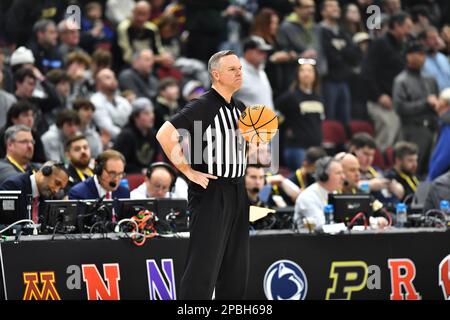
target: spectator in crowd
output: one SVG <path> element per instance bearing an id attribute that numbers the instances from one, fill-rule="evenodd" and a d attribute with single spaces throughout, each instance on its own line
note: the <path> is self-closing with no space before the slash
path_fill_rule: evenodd
<path id="1" fill-rule="evenodd" d="M 114 25 L 116 25 L 130 16 L 135 6 L 135 1 L 107 0 L 106 3 L 106 7 L 105 14 L 108 20 Z"/>
<path id="2" fill-rule="evenodd" d="M 34 148 L 34 152 L 32 160 L 34 162 L 42 163 L 46 161 L 44 149 L 41 139 L 41 135 L 38 134 L 34 129 L 36 110 L 34 105 L 26 101 L 19 101 L 11 106 L 7 113 L 6 122 L 5 126 L 0 130 L 0 151 L 0 156 L 1 158 L 5 157 L 6 153 L 5 144 L 4 145 L 5 137 L 5 132 L 10 126 L 17 125 L 25 125 L 31 129 L 32 131 L 33 140 L 35 141 Z"/>
<path id="3" fill-rule="evenodd" d="M 90 98 L 95 107 L 94 119 L 99 128 L 108 132 L 113 140 L 115 139 L 120 132 L 122 127 L 126 124 L 127 119 L 131 112 L 131 106 L 128 101 L 117 93 L 118 84 L 114 72 L 110 69 L 105 68 L 99 71 L 96 77 L 96 88 L 97 92 Z"/>
<path id="4" fill-rule="evenodd" d="M 345 178 L 342 166 L 339 162 L 328 156 L 318 160 L 316 163 L 316 182 L 305 189 L 298 197 L 295 204 L 294 221 L 298 227 L 304 226 L 304 218 L 314 220 L 316 230 L 320 230 L 325 223 L 324 209 L 328 202 L 328 194 L 336 191 L 342 189 Z"/>
<path id="5" fill-rule="evenodd" d="M 125 171 L 127 174 L 134 173 L 142 173 L 143 169 L 147 168 L 148 164 L 154 162 L 159 152 L 158 145 L 155 134 L 153 130 L 154 124 L 154 117 L 153 106 L 150 100 L 146 98 L 137 98 L 132 104 L 132 111 L 127 124 L 122 130 L 115 141 L 114 148 L 123 154 L 127 160 Z"/>
<path id="6" fill-rule="evenodd" d="M 158 28 L 157 26 L 149 21 L 151 10 L 151 5 L 146 1 L 138 1 L 133 9 L 131 17 L 124 20 L 119 24 L 117 28 L 118 44 L 121 50 L 123 61 L 129 64 L 132 64 L 132 54 L 140 50 L 150 48 L 153 52 L 155 56 L 155 63 L 170 67 L 173 65 L 174 61 L 173 57 L 169 54 L 164 52 L 162 46 Z"/>
<path id="7" fill-rule="evenodd" d="M 84 14 L 81 19 L 81 30 L 82 34 L 81 38 L 81 42 L 86 51 L 90 53 L 94 52 L 96 49 L 101 48 L 105 50 L 110 50 L 112 46 L 112 42 L 114 37 L 114 32 L 107 21 L 102 19 L 103 11 L 102 4 L 96 1 L 93 1 L 86 4 L 84 8 Z"/>
<path id="8" fill-rule="evenodd" d="M 437 124 L 437 116 L 436 111 L 438 108 L 438 87 L 435 79 L 421 74 L 421 69 L 425 60 L 425 55 L 424 48 L 418 41 L 412 41 L 407 45 L 406 54 L 407 61 L 405 70 L 403 71 L 395 78 L 393 88 L 393 105 L 398 115 L 400 116 L 402 125 L 401 132 L 404 140 L 416 143 L 419 149 L 418 172 L 419 176 L 426 174 L 429 160 L 434 141 Z"/>
<path id="9" fill-rule="evenodd" d="M 94 87 L 95 87 L 94 81 L 99 71 L 105 68 L 110 69 L 112 68 L 113 61 L 113 57 L 110 51 L 107 51 L 102 49 L 98 49 L 92 54 L 92 58 L 90 72 L 90 82 L 93 88 Z"/>
<path id="10" fill-rule="evenodd" d="M 0 161 L 0 184 L 8 178 L 12 176 L 19 175 L 20 173 L 33 172 L 39 167 L 37 164 L 31 162 L 33 156 L 34 146 L 34 140 L 30 128 L 24 125 L 15 125 L 8 128 L 5 133 L 6 157 Z"/>
<path id="11" fill-rule="evenodd" d="M 360 166 L 361 180 L 368 182 L 370 191 L 378 200 L 387 205 L 391 205 L 395 203 L 404 196 L 404 191 L 402 185 L 395 180 L 391 180 L 384 177 L 382 173 L 372 166 L 377 146 L 373 138 L 368 133 L 358 133 L 353 136 L 349 144 L 349 152 L 355 155 L 359 162 Z"/>
<path id="12" fill-rule="evenodd" d="M 130 197 L 131 199 L 160 198 L 169 198 L 174 190 L 177 177 L 175 171 L 169 164 L 162 162 L 156 162 L 149 165 L 145 177 L 145 181 L 141 185 L 131 192 Z"/>
<path id="13" fill-rule="evenodd" d="M 13 95 L 6 91 L 2 89 L 3 75 L 3 71 L 1 68 L 1 64 L 0 66 L 0 127 L 4 126 L 6 122 L 6 117 L 7 113 L 10 108 L 17 100 L 14 95 Z"/>
<path id="14" fill-rule="evenodd" d="M 416 191 L 418 186 L 420 182 L 416 174 L 418 166 L 418 155 L 419 151 L 417 145 L 413 143 L 402 141 L 398 141 L 394 147 L 394 167 L 385 176 L 398 181 L 402 185 L 405 192 L 402 201 L 403 202 L 408 199 L 412 200 L 411 196 L 412 197 Z"/>
<path id="15" fill-rule="evenodd" d="M 400 120 L 393 107 L 392 96 L 392 91 L 394 78 L 404 69 L 405 62 L 404 51 L 404 43 L 411 31 L 412 27 L 412 19 L 405 13 L 402 12 L 392 15 L 389 21 L 389 30 L 385 35 L 373 41 L 370 47 L 362 69 L 362 73 L 365 77 L 366 85 L 366 90 L 368 90 L 368 112 L 374 123 L 375 127 L 375 139 L 381 151 L 394 144 L 398 137 L 401 125 Z"/>
<path id="16" fill-rule="evenodd" d="M 325 150 L 321 147 L 311 147 L 306 150 L 304 159 L 301 167 L 296 170 L 289 178 L 293 182 L 300 187 L 301 191 L 303 191 L 312 184 L 316 182 L 314 175 L 316 167 L 315 165 L 316 161 L 323 157 L 327 155 Z"/>
<path id="17" fill-rule="evenodd" d="M 71 87 L 69 99 L 69 103 L 71 106 L 74 100 L 80 97 L 89 98 L 92 94 L 93 88 L 90 82 L 90 76 L 89 71 L 92 61 L 89 55 L 83 52 L 79 51 L 71 52 L 67 57 L 66 66 L 67 74 L 70 78 L 71 82 Z"/>
<path id="18" fill-rule="evenodd" d="M 135 93 L 137 97 L 144 97 L 148 99 L 153 99 L 157 96 L 158 80 L 153 74 L 154 55 L 151 49 L 142 49 L 134 53 L 132 57 L 132 67 L 123 70 L 119 76 L 119 84 L 121 91 L 130 90 Z"/>
<path id="19" fill-rule="evenodd" d="M 450 149 L 448 146 L 448 142 L 450 138 L 450 88 L 447 88 L 440 93 L 439 100 L 439 108 L 438 110 L 440 126 L 439 135 L 435 148 L 430 159 L 428 180 L 433 181 L 438 177 L 442 175 L 450 169 Z"/>
<path id="20" fill-rule="evenodd" d="M 277 39 L 277 35 L 279 27 L 279 21 L 280 19 L 276 11 L 269 8 L 262 8 L 255 16 L 254 21 L 250 29 L 250 35 L 261 37 L 269 45 L 273 48 L 268 54 L 268 58 L 266 62 L 265 70 L 272 88 L 274 98 L 277 98 L 285 89 L 289 84 L 285 73 L 288 69 L 293 76 L 291 69 L 294 64 L 293 64 L 298 58 L 298 54 L 292 49 L 286 49 L 282 50 L 280 45 Z"/>
<path id="21" fill-rule="evenodd" d="M 241 62 L 244 81 L 242 87 L 236 94 L 236 98 L 240 99 L 246 106 L 257 105 L 263 105 L 272 109 L 274 109 L 274 105 L 272 95 L 272 88 L 264 69 L 267 58 L 268 51 L 272 49 L 271 45 L 266 44 L 262 38 L 257 36 L 251 36 L 250 38 L 246 39 L 243 45 L 243 57 L 241 58 Z"/>
<path id="22" fill-rule="evenodd" d="M 297 67 L 296 78 L 288 91 L 278 98 L 276 102 L 276 109 L 280 111 L 284 116 L 285 137 L 283 137 L 285 142 L 284 157 L 286 164 L 291 171 L 295 171 L 302 166 L 305 150 L 312 146 L 320 146 L 322 143 L 322 134 L 321 123 L 325 116 L 324 106 L 321 99 L 318 95 L 318 75 L 315 66 L 315 60 L 309 59 L 300 59 Z"/>
<path id="23" fill-rule="evenodd" d="M 51 20 L 47 19 L 43 19 L 36 22 L 33 27 L 33 33 L 34 37 L 27 46 L 27 47 L 31 49 L 36 60 L 35 66 L 44 74 L 50 70 L 63 67 L 63 62 L 62 57 L 58 51 L 57 42 L 57 38 L 58 36 L 55 23 Z"/>
<path id="24" fill-rule="evenodd" d="M 47 161 L 37 172 L 31 174 L 30 172 L 20 174 L 9 178 L 0 185 L 0 190 L 17 190 L 21 191 L 19 208 L 23 208 L 19 213 L 22 219 L 29 219 L 28 215 L 27 206 L 31 204 L 31 218 L 34 223 L 41 223 L 44 212 L 44 200 L 51 199 L 60 195 L 60 191 L 63 191 L 67 184 L 68 180 L 68 175 L 62 164 L 51 161 Z"/>
<path id="25" fill-rule="evenodd" d="M 85 180 L 93 175 L 93 170 L 89 167 L 91 162 L 91 153 L 88 141 L 84 135 L 78 134 L 70 138 L 66 143 L 65 147 L 66 159 L 69 161 L 66 165 L 66 169 L 69 175 L 69 181 L 67 187 L 69 189 L 80 182 Z"/>
<path id="26" fill-rule="evenodd" d="M 93 123 L 93 115 L 95 111 L 95 106 L 89 100 L 82 98 L 77 98 L 73 104 L 73 108 L 78 114 L 80 121 L 79 131 L 87 140 L 89 144 L 91 154 L 93 158 L 94 158 L 103 151 L 103 145 L 109 145 L 110 139 L 110 135 L 106 131 L 102 131 L 102 136 L 97 132 L 96 128 Z"/>
<path id="27" fill-rule="evenodd" d="M 42 135 L 41 139 L 44 145 L 44 148 L 47 159 L 49 159 L 58 162 L 65 162 L 65 146 L 68 140 L 76 134 L 79 133 L 80 120 L 76 111 L 67 109 L 60 112 L 57 116 L 56 124 L 51 125 L 47 132 Z"/>
<path id="28" fill-rule="evenodd" d="M 66 62 L 67 57 L 70 53 L 79 51 L 80 52 L 85 52 L 80 46 L 80 33 L 79 26 L 75 25 L 70 19 L 66 20 L 66 19 L 59 22 L 57 26 L 57 29 L 60 43 L 58 47 L 58 54 L 62 57 L 64 62 Z"/>
<path id="29" fill-rule="evenodd" d="M 27 43 L 33 30 L 33 25 L 40 19 L 50 19 L 56 22 L 61 21 L 66 13 L 69 1 L 65 0 L 52 0 L 40 1 L 18 0 L 14 0 L 6 14 L 5 28 L 4 32 L 8 43 L 14 44 L 18 47 Z"/>
<path id="30" fill-rule="evenodd" d="M 176 80 L 172 78 L 166 78 L 161 80 L 158 87 L 158 95 L 156 99 L 155 110 L 155 129 L 157 130 L 161 127 L 163 123 L 169 119 L 178 111 L 179 107 L 178 101 L 180 97 L 180 89 Z"/>
<path id="31" fill-rule="evenodd" d="M 440 37 L 438 31 L 434 26 L 430 26 L 419 35 L 427 49 L 425 63 L 422 70 L 424 74 L 434 77 L 438 83 L 439 91 L 441 91 L 447 88 L 450 88 L 450 63 L 447 57 L 442 53 L 438 51 L 443 48 L 444 44 L 443 41 Z"/>
<path id="32" fill-rule="evenodd" d="M 71 80 L 65 70 L 59 69 L 53 69 L 47 73 L 46 78 L 49 82 L 53 84 L 55 88 L 58 95 L 59 100 L 59 104 L 58 108 L 53 109 L 51 113 L 57 113 L 64 109 L 69 108 L 69 97 L 71 89 Z"/>
<path id="33" fill-rule="evenodd" d="M 201 96 L 206 90 L 202 83 L 200 81 L 194 80 L 189 80 L 183 87 L 182 93 L 183 99 L 187 102 L 191 101 Z"/>
<path id="34" fill-rule="evenodd" d="M 199 60 L 198 59 L 188 58 L 182 55 L 182 51 L 183 47 L 182 38 L 180 34 L 180 25 L 179 18 L 169 13 L 166 13 L 158 19 L 158 26 L 160 33 L 163 50 L 171 55 L 175 59 L 174 70 L 166 70 L 172 72 L 173 76 L 175 76 L 177 72 L 181 72 L 185 80 L 191 80 L 193 79 L 202 82 L 202 85 L 206 87 L 210 85 L 209 74 L 206 67 L 206 64 Z M 165 74 L 160 74 L 160 79 L 163 75 Z"/>
<path id="35" fill-rule="evenodd" d="M 360 32 L 365 32 L 366 30 L 363 23 L 361 18 L 361 14 L 357 5 L 353 3 L 348 3 L 345 7 L 343 11 L 345 12 L 342 16 L 343 24 L 343 28 L 345 32 L 346 32 L 352 37 L 356 34 Z"/>
<path id="36" fill-rule="evenodd" d="M 186 45 L 186 57 L 197 59 L 205 63 L 207 63 L 210 57 L 217 51 L 226 31 L 226 19 L 223 14 L 230 2 L 225 0 L 201 2 L 194 0 L 185 0 L 184 5 L 186 17 L 185 30 L 189 35 Z"/>
<path id="37" fill-rule="evenodd" d="M 369 34 L 365 32 L 359 32 L 354 35 L 352 40 L 358 47 L 362 56 L 361 62 L 354 66 L 352 73 L 349 79 L 349 84 L 352 102 L 351 103 L 352 107 L 351 114 L 351 119 L 359 119 L 367 121 L 371 121 L 370 120 L 367 110 L 367 106 L 368 100 L 364 79 L 365 76 L 362 73 L 362 61 L 366 58 L 367 54 L 371 41 Z"/>
<path id="38" fill-rule="evenodd" d="M 47 80 L 43 76 L 37 68 L 25 62 L 24 65 L 14 72 L 14 76 L 15 90 L 14 94 L 17 100 L 26 100 L 35 105 L 36 107 L 36 128 L 39 133 L 44 133 L 53 122 L 54 124 L 54 117 L 53 110 L 59 107 L 60 101 L 55 87 Z M 14 65 L 13 69 L 21 64 L 17 63 L 21 59 L 18 54 L 15 61 L 11 60 L 18 64 Z M 31 52 L 23 47 L 24 50 L 20 54 L 24 53 L 24 56 Z"/>
<path id="39" fill-rule="evenodd" d="M 105 199 L 128 198 L 130 197 L 130 193 L 128 189 L 120 184 L 121 179 L 123 178 L 125 174 L 124 170 L 126 162 L 125 157 L 119 152 L 115 150 L 107 150 L 98 155 L 95 161 L 94 176 L 88 178 L 72 187 L 69 192 L 69 199 L 98 199 L 104 197 Z"/>
<path id="40" fill-rule="evenodd" d="M 282 23 L 278 31 L 277 38 L 278 43 L 281 49 L 288 52 L 292 51 L 296 52 L 298 58 L 313 59 L 317 60 L 318 71 L 320 75 L 324 74 L 326 71 L 326 61 L 322 51 L 320 36 L 320 28 L 314 21 L 315 9 L 316 9 L 314 0 L 297 0 L 293 2 L 294 7 L 294 11 L 287 16 Z M 285 76 L 288 82 L 285 82 L 284 87 L 285 89 L 296 75 L 291 72 L 289 74 L 289 68 L 293 71 L 293 65 L 291 65 L 285 70 Z"/>
<path id="41" fill-rule="evenodd" d="M 326 118 L 339 121 L 346 126 L 349 124 L 351 115 L 351 101 L 350 90 L 348 82 L 352 72 L 352 67 L 357 63 L 360 58 L 359 50 L 354 44 L 351 37 L 339 26 L 339 20 L 341 16 L 341 9 L 337 0 L 323 0 L 321 13 L 324 20 L 320 23 L 321 31 L 321 42 L 324 54 L 327 60 L 327 73 L 324 75 L 321 89 L 325 104 Z"/>

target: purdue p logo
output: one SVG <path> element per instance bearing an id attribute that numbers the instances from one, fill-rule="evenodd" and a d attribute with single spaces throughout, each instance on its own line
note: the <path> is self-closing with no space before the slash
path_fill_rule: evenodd
<path id="1" fill-rule="evenodd" d="M 26 287 L 24 293 L 23 300 L 61 300 L 61 299 L 55 287 L 55 277 L 54 272 L 23 272 L 23 279 Z"/>

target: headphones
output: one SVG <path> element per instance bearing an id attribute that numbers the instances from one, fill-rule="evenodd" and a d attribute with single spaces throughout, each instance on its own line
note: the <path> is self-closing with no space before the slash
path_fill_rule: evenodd
<path id="1" fill-rule="evenodd" d="M 326 156 L 316 161 L 316 172 L 315 170 L 316 179 L 322 182 L 324 182 L 328 181 L 329 177 L 328 171 L 330 166 L 333 161 L 335 161 L 332 157 L 328 156 Z"/>
<path id="2" fill-rule="evenodd" d="M 66 171 L 64 164 L 65 163 L 49 161 L 48 163 L 43 166 L 40 170 L 44 176 L 48 177 L 52 175 L 53 171 L 53 167 L 57 167 L 65 171 Z"/>
<path id="3" fill-rule="evenodd" d="M 171 184 L 170 187 L 171 194 L 174 190 L 177 177 L 178 176 L 174 168 L 167 163 L 163 162 L 155 162 L 151 164 L 150 164 L 147 170 L 146 175 L 148 179 L 151 179 L 151 177 L 153 173 L 156 168 L 165 168 L 170 174 L 172 178 Z"/>
<path id="4" fill-rule="evenodd" d="M 100 154 L 96 157 L 95 161 L 95 165 L 93 171 L 94 174 L 98 176 L 100 176 L 102 173 L 108 159 L 107 157 L 102 156 L 102 154 Z"/>

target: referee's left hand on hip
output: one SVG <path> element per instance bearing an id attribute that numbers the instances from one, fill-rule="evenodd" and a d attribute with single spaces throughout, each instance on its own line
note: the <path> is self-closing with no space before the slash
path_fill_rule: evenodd
<path id="1" fill-rule="evenodd" d="M 207 173 L 205 173 L 191 169 L 190 169 L 188 173 L 186 175 L 187 178 L 193 182 L 198 184 L 204 188 L 205 189 L 207 188 L 209 181 L 209 179 L 217 179 L 217 176 L 212 175 Z"/>

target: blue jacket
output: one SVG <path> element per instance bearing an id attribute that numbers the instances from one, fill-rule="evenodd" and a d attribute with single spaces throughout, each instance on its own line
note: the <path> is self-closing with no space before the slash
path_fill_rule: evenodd
<path id="1" fill-rule="evenodd" d="M 448 111 L 440 119 L 442 123 L 438 140 L 430 160 L 429 167 L 429 173 L 428 180 L 432 181 L 449 170 L 450 168 L 450 147 L 448 143 L 450 140 L 450 111 Z"/>
<path id="2" fill-rule="evenodd" d="M 69 199 L 80 200 L 95 199 L 99 199 L 99 194 L 95 184 L 94 178 L 91 177 L 77 184 L 70 189 L 69 194 Z M 112 193 L 112 199 L 121 198 L 130 198 L 130 193 L 128 189 L 120 185 L 117 190 Z"/>
<path id="3" fill-rule="evenodd" d="M 438 141 L 431 157 L 430 162 L 428 173 L 428 180 L 432 181 L 441 175 L 447 172 L 450 167 L 450 148 L 448 144 L 450 140 L 450 124 L 447 123 L 442 126 Z"/>

